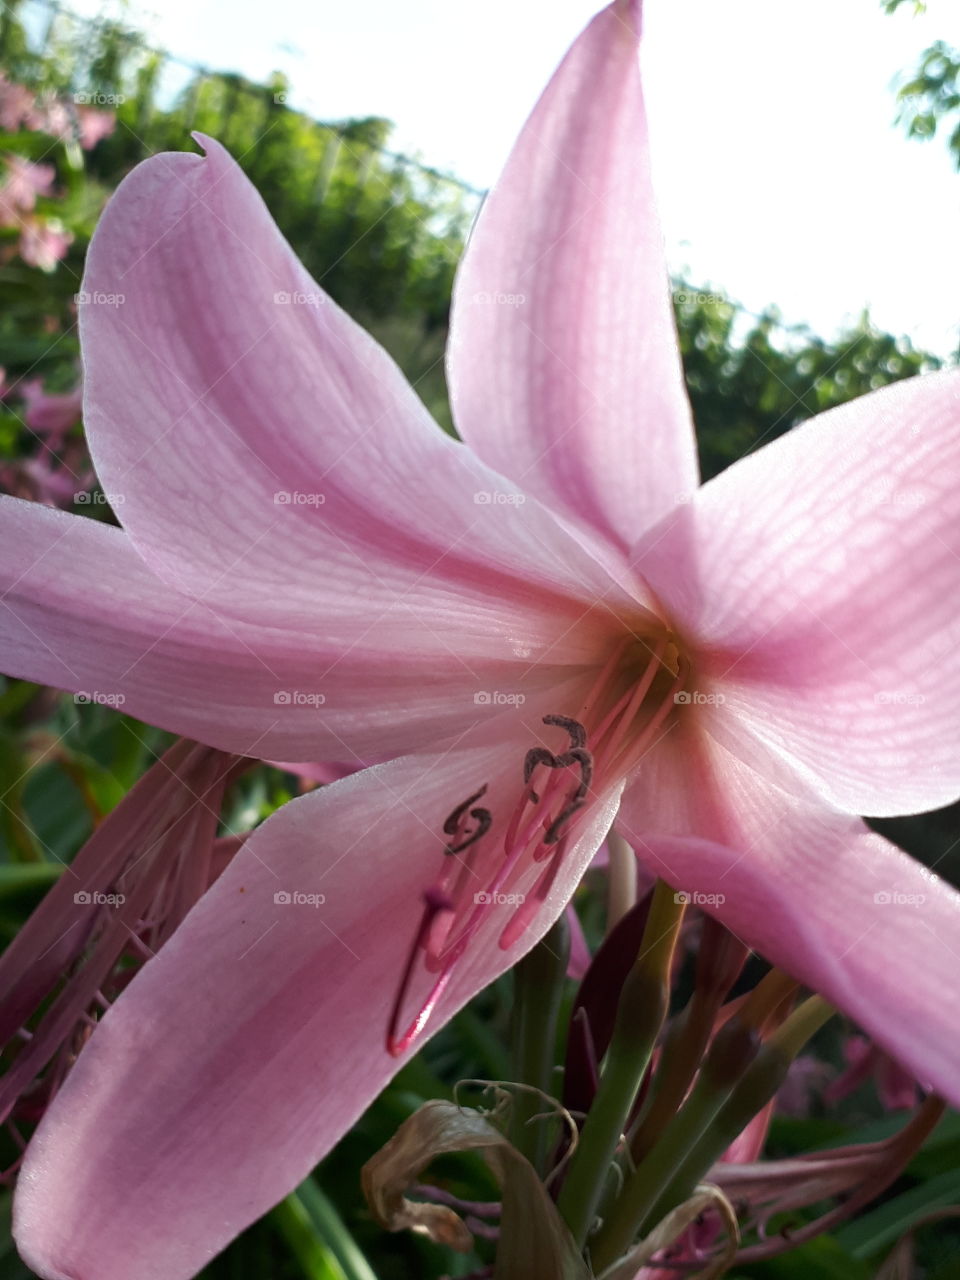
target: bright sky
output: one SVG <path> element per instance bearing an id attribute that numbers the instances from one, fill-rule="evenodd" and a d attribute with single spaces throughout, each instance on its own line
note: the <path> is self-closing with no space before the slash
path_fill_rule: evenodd
<path id="1" fill-rule="evenodd" d="M 955 0 L 929 0 L 922 18 L 907 3 L 893 18 L 883 15 L 878 0 L 646 0 L 644 63 L 659 195 L 671 267 L 727 290 L 754 311 L 775 301 L 788 321 L 806 321 L 827 337 L 868 304 L 878 325 L 944 355 L 957 352 L 960 297 L 960 181 L 942 140 L 910 143 L 894 125 L 894 76 L 913 67 L 921 50 L 938 39 L 960 47 L 960 7 Z M 600 5 L 591 0 L 365 0 L 269 0 L 156 0 L 140 9 L 134 0 L 131 15 L 146 25 L 151 41 L 184 58 L 260 79 L 279 68 L 292 82 L 291 103 L 323 119 L 380 114 L 397 122 L 394 146 L 483 188 L 493 181 L 523 120 L 570 41 Z M 73 0 L 78 11 L 98 12 L 99 0 Z"/>

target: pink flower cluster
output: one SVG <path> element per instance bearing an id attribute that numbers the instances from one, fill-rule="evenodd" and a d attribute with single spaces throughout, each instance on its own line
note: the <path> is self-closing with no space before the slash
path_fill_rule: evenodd
<path id="1" fill-rule="evenodd" d="M 52 196 L 56 173 L 54 165 L 34 162 L 8 153 L 4 158 L 6 173 L 0 185 L 0 227 L 16 227 L 20 233 L 15 252 L 29 265 L 50 272 L 64 257 L 74 237 L 59 218 L 36 213 L 37 196 Z M 23 130 L 46 134 L 62 142 L 76 142 L 85 150 L 90 150 L 116 126 L 113 112 L 67 102 L 49 95 L 36 96 L 28 87 L 9 80 L 0 72 L 0 127 L 9 134 Z"/>

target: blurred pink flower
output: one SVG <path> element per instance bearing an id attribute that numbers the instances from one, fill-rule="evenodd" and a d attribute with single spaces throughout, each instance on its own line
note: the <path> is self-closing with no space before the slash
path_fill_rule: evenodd
<path id="1" fill-rule="evenodd" d="M 789 1069 L 786 1080 L 778 1092 L 776 1099 L 777 1110 L 782 1114 L 800 1117 L 809 1116 L 814 1098 L 824 1097 L 825 1087 L 833 1074 L 832 1068 L 826 1063 L 812 1055 L 804 1054 L 795 1059 Z"/>
<path id="2" fill-rule="evenodd" d="M 45 446 L 32 456 L 3 463 L 0 467 L 0 491 L 15 497 L 56 507 L 71 508 L 76 501 L 82 501 L 96 481 L 81 443 L 70 445 L 55 456 Z"/>
<path id="3" fill-rule="evenodd" d="M 114 132 L 116 125 L 116 118 L 113 112 L 86 106 L 78 106 L 77 113 L 80 145 L 85 150 L 91 150 L 104 138 L 109 136 Z"/>
<path id="4" fill-rule="evenodd" d="M 910 1110 L 916 1106 L 920 1094 L 916 1078 L 876 1044 L 863 1036 L 849 1035 L 844 1043 L 844 1054 L 848 1063 L 847 1070 L 827 1087 L 824 1095 L 827 1101 L 836 1102 L 848 1096 L 868 1080 L 873 1079 L 879 1099 L 887 1111 Z"/>
<path id="5" fill-rule="evenodd" d="M 7 133 L 16 133 L 34 109 L 35 97 L 33 92 L 23 85 L 10 80 L 0 71 L 0 129 Z"/>
<path id="6" fill-rule="evenodd" d="M 37 195 L 49 195 L 56 176 L 55 168 L 48 164 L 38 164 L 8 153 L 4 158 L 6 173 L 0 188 L 0 225 L 10 226 L 21 224 L 20 213 L 32 211 L 35 207 Z"/>
<path id="7" fill-rule="evenodd" d="M 25 117 L 24 122 L 30 130 L 45 133 L 64 142 L 74 137 L 74 110 L 50 92 L 37 98 L 34 109 Z"/>
<path id="8" fill-rule="evenodd" d="M 65 228 L 58 219 L 38 217 L 31 215 L 22 221 L 19 248 L 20 255 L 27 264 L 47 272 L 53 271 L 59 261 L 65 257 L 68 249 L 73 240 L 73 233 Z"/>
<path id="9" fill-rule="evenodd" d="M 34 432 L 45 437 L 50 448 L 55 450 L 59 448 L 66 433 L 80 421 L 82 405 L 82 388 L 78 385 L 74 390 L 64 393 L 50 393 L 44 389 L 41 379 L 35 378 L 19 383 L 16 390 L 23 400 L 23 418 L 27 426 Z"/>
<path id="10" fill-rule="evenodd" d="M 105 1017 L 31 1141 L 16 1204 L 16 1233 L 26 1261 L 43 1277 L 189 1277 L 233 1235 L 297 1184 L 383 1087 L 417 1040 L 518 959 L 557 918 L 614 819 L 643 862 L 773 962 L 844 1009 L 935 1088 L 960 1101 L 960 1015 L 953 954 L 960 896 L 858 818 L 941 806 L 960 792 L 960 374 L 905 381 L 812 420 L 700 486 L 653 195 L 637 59 L 639 5 L 618 0 L 590 23 L 543 94 L 474 230 L 455 286 L 448 375 L 461 444 L 440 432 L 390 359 L 305 274 L 240 169 L 213 140 L 201 155 L 163 154 L 136 168 L 110 200 L 89 251 L 84 293 L 123 302 L 80 306 L 86 428 L 98 474 L 124 529 L 25 504 L 0 503 L 4 583 L 0 655 L 11 674 L 61 687 L 122 692 L 127 712 L 227 751 L 281 760 L 392 759 L 290 802 L 252 834 L 222 876 Z"/>

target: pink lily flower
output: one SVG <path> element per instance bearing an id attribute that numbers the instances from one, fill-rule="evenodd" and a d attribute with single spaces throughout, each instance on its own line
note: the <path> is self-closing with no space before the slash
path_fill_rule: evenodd
<path id="1" fill-rule="evenodd" d="M 81 307 L 86 428 L 102 488 L 118 497 L 123 530 L 27 504 L 0 502 L 4 571 L 0 655 L 10 673 L 65 688 L 123 692 L 125 711 L 229 752 L 283 760 L 392 759 L 292 801 L 254 832 L 173 936 L 104 1016 L 26 1151 L 15 1213 L 22 1256 L 47 1280 L 184 1279 L 296 1184 L 352 1123 L 419 1041 L 529 948 L 558 916 L 614 820 L 650 870 L 690 893 L 754 948 L 838 1004 L 933 1087 L 960 1101 L 960 1023 L 955 974 L 960 895 L 866 827 L 858 816 L 938 807 L 960 793 L 960 542 L 955 497 L 960 471 L 960 377 L 952 372 L 898 384 L 806 423 L 700 488 L 651 185 L 637 57 L 639 6 L 618 0 L 589 24 L 546 89 L 479 219 L 456 284 L 448 374 L 462 445 L 438 431 L 390 359 L 307 278 L 243 174 L 219 146 L 147 160 L 110 201 L 90 248 L 84 291 L 125 301 Z"/>

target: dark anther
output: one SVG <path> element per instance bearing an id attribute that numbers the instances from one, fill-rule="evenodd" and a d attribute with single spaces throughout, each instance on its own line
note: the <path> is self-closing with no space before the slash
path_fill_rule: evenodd
<path id="1" fill-rule="evenodd" d="M 586 750 L 586 731 L 579 722 L 568 717 L 559 715 L 549 715 L 543 718 L 543 723 L 562 728 L 568 733 L 571 739 L 571 748 L 559 756 L 542 747 L 533 748 L 527 752 L 524 763 L 524 783 L 528 784 L 537 766 L 541 764 L 553 769 L 578 765 L 581 772 L 581 781 L 573 799 L 580 800 L 585 796 L 592 779 L 593 761 L 590 752 Z M 540 797 L 536 792 L 530 791 L 530 798 L 534 804 L 539 803 Z"/>
<path id="2" fill-rule="evenodd" d="M 529 750 L 526 754 L 524 764 L 524 783 L 528 784 L 538 764 L 544 764 L 551 768 L 558 767 L 558 759 L 554 754 L 545 748 L 537 747 Z M 539 796 L 531 791 L 531 798 L 534 803 L 539 803 Z"/>
<path id="3" fill-rule="evenodd" d="M 450 855 L 462 852 L 485 835 L 492 825 L 492 815 L 490 810 L 481 807 L 469 808 L 487 792 L 487 783 L 481 789 L 466 799 L 448 816 L 443 825 L 443 831 L 446 835 L 455 836 L 458 832 L 463 815 L 469 810 L 469 815 L 477 824 L 475 830 L 467 835 L 459 844 L 446 843 L 444 852 Z"/>
<path id="4" fill-rule="evenodd" d="M 544 844 L 551 845 L 557 843 L 561 835 L 561 829 L 571 817 L 585 805 L 585 801 L 581 799 L 572 799 L 562 811 L 551 823 L 544 836 Z"/>
<path id="5" fill-rule="evenodd" d="M 581 779 L 577 790 L 573 798 L 579 800 L 585 796 L 592 780 L 593 772 L 593 758 L 590 752 L 581 748 L 575 748 L 558 758 L 557 762 L 559 766 L 571 766 L 575 764 L 580 765 Z"/>
<path id="6" fill-rule="evenodd" d="M 578 749 L 585 747 L 587 739 L 586 731 L 582 724 L 572 718 L 560 715 L 548 715 L 543 718 L 543 723 L 564 729 L 569 735 L 571 739 L 571 746 Z"/>

